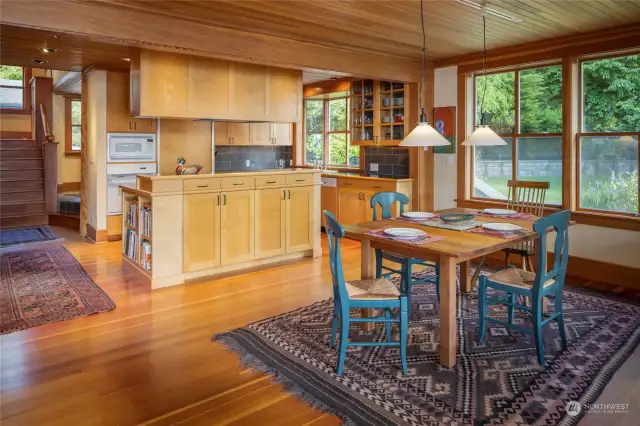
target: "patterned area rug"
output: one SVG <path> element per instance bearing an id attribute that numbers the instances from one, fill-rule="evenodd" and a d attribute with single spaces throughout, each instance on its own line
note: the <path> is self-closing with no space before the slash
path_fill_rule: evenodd
<path id="1" fill-rule="evenodd" d="M 556 322 L 544 327 L 546 367 L 537 363 L 533 337 L 495 324 L 489 324 L 483 346 L 477 344 L 478 326 L 477 293 L 457 297 L 458 337 L 457 365 L 452 369 L 443 368 L 438 362 L 439 330 L 439 306 L 433 285 L 414 286 L 408 348 L 409 375 L 405 378 L 400 369 L 399 348 L 353 347 L 348 349 L 343 377 L 335 375 L 338 350 L 329 348 L 332 302 L 328 300 L 215 336 L 212 340 L 221 342 L 240 355 L 244 364 L 259 370 L 271 373 L 292 392 L 319 408 L 338 415 L 346 424 L 387 425 L 575 425 L 584 413 L 567 413 L 565 408 L 570 401 L 593 403 L 616 371 L 636 348 L 640 339 L 640 306 L 606 296 L 565 288 L 564 309 L 569 349 L 562 351 Z M 364 332 L 356 324 L 349 329 L 350 340 L 385 341 L 382 323 L 373 332 Z M 521 310 L 516 316 L 516 323 L 530 326 L 530 316 Z M 506 308 L 492 307 L 490 315 L 506 320 Z M 394 329 L 394 341 L 399 338 Z"/>
<path id="2" fill-rule="evenodd" d="M 17 251 L 0 254 L 0 335 L 48 323 L 67 320 L 92 314 L 109 311 L 115 308 L 115 304 L 93 281 L 74 257 L 63 246 L 54 246 L 44 249 Z"/>
<path id="3" fill-rule="evenodd" d="M 56 241 L 62 240 L 51 228 L 44 226 L 46 227 L 35 227 L 12 229 L 0 230 L 0 248 L 45 242 Z"/>

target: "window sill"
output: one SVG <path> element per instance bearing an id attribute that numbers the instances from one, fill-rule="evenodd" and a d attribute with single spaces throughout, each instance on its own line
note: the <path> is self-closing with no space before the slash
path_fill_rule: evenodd
<path id="1" fill-rule="evenodd" d="M 505 208 L 506 200 L 500 200 L 502 201 L 494 200 L 470 199 L 464 200 L 456 199 L 458 207 L 465 208 L 475 208 L 479 209 L 490 208 Z M 544 210 L 549 213 L 556 212 L 562 210 L 560 206 L 556 205 L 545 205 Z"/>
<path id="2" fill-rule="evenodd" d="M 77 157 L 81 155 L 81 151 L 65 151 L 64 155 L 66 156 L 64 157 Z"/>
<path id="3" fill-rule="evenodd" d="M 31 115 L 31 113 L 32 113 L 30 109 L 22 109 L 4 108 L 0 108 L 0 113 L 5 114 L 14 114 Z"/>
<path id="4" fill-rule="evenodd" d="M 342 167 L 336 167 L 328 166 L 325 170 L 329 170 L 341 172 L 355 173 L 363 171 L 362 170 L 362 169 L 358 167 L 358 168 L 354 167 L 350 168 Z M 294 166 L 295 167 L 300 168 L 304 168 L 315 169 L 316 167 L 309 165 L 304 164 L 306 165 Z"/>

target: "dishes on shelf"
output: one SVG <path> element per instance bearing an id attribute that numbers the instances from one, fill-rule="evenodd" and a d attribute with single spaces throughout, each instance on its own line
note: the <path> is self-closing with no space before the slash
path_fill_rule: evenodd
<path id="1" fill-rule="evenodd" d="M 384 233 L 396 239 L 405 240 L 412 240 L 426 236 L 426 232 L 419 229 L 409 228 L 386 228 Z"/>
<path id="2" fill-rule="evenodd" d="M 506 216 L 518 213 L 514 210 L 504 209 L 498 209 L 488 208 L 483 210 L 483 213 L 494 215 L 502 215 Z"/>
<path id="3" fill-rule="evenodd" d="M 419 221 L 427 220 L 432 218 L 436 216 L 435 214 L 427 212 L 403 212 L 402 217 L 412 220 Z"/>
<path id="4" fill-rule="evenodd" d="M 513 224 L 507 223 L 486 223 L 482 225 L 483 228 L 495 231 L 502 232 L 515 232 L 525 230 L 521 226 Z"/>

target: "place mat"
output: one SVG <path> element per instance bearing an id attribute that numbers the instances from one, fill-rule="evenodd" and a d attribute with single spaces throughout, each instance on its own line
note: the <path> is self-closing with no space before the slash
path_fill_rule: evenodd
<path id="1" fill-rule="evenodd" d="M 445 237 L 441 236 L 431 236 L 427 235 L 411 240 L 400 239 L 392 237 L 384 233 L 387 228 L 380 228 L 382 229 L 371 230 L 367 234 L 395 241 L 409 244 L 414 245 L 421 245 L 445 239 Z"/>
<path id="2" fill-rule="evenodd" d="M 481 227 L 471 229 L 466 231 L 466 232 L 485 235 L 499 238 L 506 239 L 525 234 L 530 232 L 525 230 L 524 231 L 502 232 L 488 229 Z"/>
<path id="3" fill-rule="evenodd" d="M 395 220 L 407 222 L 416 223 L 420 224 L 425 221 L 424 219 L 420 219 L 416 220 L 408 218 L 401 216 L 393 218 L 390 219 Z M 435 216 L 426 220 L 427 221 L 432 221 L 438 219 L 439 219 L 440 215 L 436 214 Z"/>
<path id="4" fill-rule="evenodd" d="M 481 226 L 483 222 L 473 220 L 457 223 L 446 223 L 440 219 L 419 223 L 422 225 L 430 227 L 434 227 L 452 230 L 459 231 L 464 231 Z"/>
<path id="5" fill-rule="evenodd" d="M 517 213 L 509 215 L 498 215 L 486 213 L 480 210 L 477 214 L 482 216 L 489 217 L 499 218 L 503 219 L 522 220 L 528 220 L 534 217 L 534 215 L 527 213 Z"/>

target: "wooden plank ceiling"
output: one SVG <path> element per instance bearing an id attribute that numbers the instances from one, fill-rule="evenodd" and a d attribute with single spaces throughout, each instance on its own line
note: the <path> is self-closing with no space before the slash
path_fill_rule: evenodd
<path id="1" fill-rule="evenodd" d="M 91 0 L 92 4 L 100 3 L 107 6 L 178 18 L 182 20 L 242 31 L 264 34 L 345 49 L 384 53 L 419 58 L 421 45 L 420 2 L 415 0 L 341 0 L 287 1 L 283 0 L 251 1 L 224 0 L 208 1 Z M 640 0 L 491 0 L 487 7 L 523 20 L 517 23 L 487 15 L 487 48 L 492 49 L 619 26 L 640 21 Z M 480 51 L 482 47 L 482 23 L 480 11 L 451 0 L 424 0 L 424 8 L 429 60 L 438 60 Z"/>

